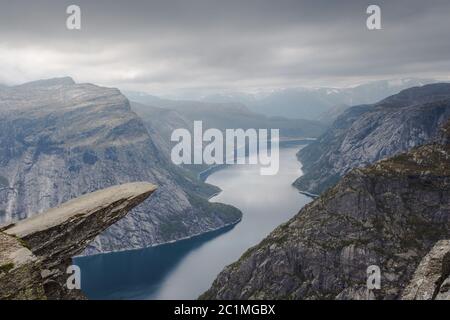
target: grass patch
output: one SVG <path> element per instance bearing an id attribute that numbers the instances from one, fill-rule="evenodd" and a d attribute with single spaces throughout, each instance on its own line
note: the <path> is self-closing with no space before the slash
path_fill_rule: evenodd
<path id="1" fill-rule="evenodd" d="M 14 268 L 14 263 L 7 263 L 0 266 L 0 273 L 6 273 L 10 271 L 10 270 Z"/>
<path id="2" fill-rule="evenodd" d="M 30 250 L 31 250 L 31 248 L 29 244 L 24 240 L 22 238 L 16 237 L 15 237 L 18 242 L 24 247 Z"/>

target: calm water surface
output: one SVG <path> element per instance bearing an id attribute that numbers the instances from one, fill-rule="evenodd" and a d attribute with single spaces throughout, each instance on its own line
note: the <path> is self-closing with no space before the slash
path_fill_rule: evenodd
<path id="1" fill-rule="evenodd" d="M 243 213 L 242 221 L 235 226 L 190 239 L 146 249 L 112 253 L 75 259 L 75 263 L 82 268 L 82 287 L 85 294 L 92 299 L 195 299 L 209 287 L 219 272 L 227 265 L 235 261 L 250 247 L 258 243 L 277 226 L 292 217 L 311 199 L 300 193 L 290 184 L 301 175 L 301 166 L 296 157 L 296 153 L 300 146 L 280 148 L 280 170 L 276 176 L 261 176 L 258 165 L 234 165 L 219 170 L 208 177 L 207 182 L 221 188 L 222 192 L 210 200 L 232 205 L 240 209 Z"/>

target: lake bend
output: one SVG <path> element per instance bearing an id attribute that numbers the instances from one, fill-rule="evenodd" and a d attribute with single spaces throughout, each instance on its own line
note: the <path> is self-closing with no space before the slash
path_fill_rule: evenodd
<path id="1" fill-rule="evenodd" d="M 280 168 L 277 174 L 272 176 L 260 175 L 260 165 L 235 165 L 227 166 L 213 172 L 207 177 L 206 182 L 219 187 L 223 191 L 209 200 L 235 206 L 241 210 L 244 216 L 238 224 L 188 239 L 148 248 L 75 258 L 73 262 L 81 268 L 81 282 L 82 290 L 89 299 L 195 299 L 210 287 L 213 281 L 223 268 L 237 260 L 248 249 L 257 244 L 279 225 L 287 221 L 312 199 L 296 190 L 291 184 L 303 173 L 296 155 L 301 146 L 280 147 Z"/>

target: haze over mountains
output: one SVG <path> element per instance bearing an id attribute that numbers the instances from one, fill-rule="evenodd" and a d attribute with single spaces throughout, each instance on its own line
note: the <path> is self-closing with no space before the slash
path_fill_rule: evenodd
<path id="1" fill-rule="evenodd" d="M 403 79 L 381 80 L 361 84 L 357 86 L 345 88 L 322 87 L 312 88 L 303 87 L 279 89 L 255 93 L 233 92 L 218 93 L 205 95 L 191 93 L 188 100 L 182 97 L 166 99 L 140 92 L 126 92 L 127 97 L 133 101 L 148 105 L 160 106 L 178 110 L 183 106 L 188 108 L 189 102 L 204 102 L 205 106 L 209 103 L 214 103 L 211 107 L 229 107 L 236 110 L 243 109 L 243 105 L 250 111 L 272 117 L 282 117 L 290 119 L 296 119 L 319 120 L 325 123 L 331 123 L 338 114 L 350 106 L 362 104 L 370 104 L 408 88 L 438 82 L 432 79 L 407 78 Z"/>
<path id="2" fill-rule="evenodd" d="M 224 134 L 226 129 L 279 129 L 281 143 L 288 143 L 317 137 L 325 131 L 326 127 L 323 123 L 314 120 L 292 119 L 281 117 L 269 117 L 249 110 L 244 104 L 237 102 L 208 102 L 188 100 L 178 100 L 162 99 L 148 94 L 128 92 L 127 95 L 131 102 L 131 108 L 149 125 L 148 129 L 153 133 L 155 140 L 168 156 L 175 143 L 170 140 L 173 130 L 179 128 L 188 129 L 193 135 L 193 127 L 194 121 L 202 121 L 203 130 L 211 128 L 220 129 Z M 183 167 L 203 177 L 207 170 L 216 166 L 201 164 L 191 164 L 187 165 L 183 164 Z"/>
<path id="3" fill-rule="evenodd" d="M 231 102 L 214 103 L 197 101 L 161 99 L 156 97 L 145 95 L 133 95 L 127 94 L 132 102 L 132 106 L 138 114 L 144 114 L 147 107 L 150 109 L 154 107 L 166 109 L 174 111 L 178 116 L 183 118 L 192 126 L 193 122 L 199 120 L 203 121 L 205 128 L 215 128 L 222 130 L 239 128 L 246 129 L 252 128 L 257 129 L 280 129 L 280 136 L 284 138 L 306 138 L 317 137 L 325 131 L 325 126 L 318 121 L 312 120 L 296 119 L 292 119 L 281 117 L 269 117 L 259 113 L 252 111 L 242 103 Z M 189 129 L 189 126 L 184 128 Z"/>
<path id="4" fill-rule="evenodd" d="M 323 118 L 322 114 L 327 112 L 334 108 L 341 106 L 350 106 L 364 104 L 374 103 L 384 98 L 397 93 L 404 89 L 412 87 L 436 82 L 436 80 L 428 79 L 400 79 L 375 81 L 348 88 L 295 88 L 281 89 L 270 92 L 264 92 L 255 95 L 239 93 L 219 94 L 203 97 L 203 101 L 218 102 L 240 102 L 248 106 L 250 110 L 270 116 L 281 116 L 289 118 L 297 118 L 315 120 Z"/>

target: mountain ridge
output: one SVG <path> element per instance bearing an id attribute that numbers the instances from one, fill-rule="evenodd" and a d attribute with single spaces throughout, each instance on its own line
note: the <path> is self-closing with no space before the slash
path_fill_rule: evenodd
<path id="1" fill-rule="evenodd" d="M 298 156 L 303 165 L 302 169 L 305 174 L 293 184 L 300 190 L 315 194 L 319 194 L 335 184 L 341 177 L 354 168 L 365 166 L 382 159 L 434 140 L 439 136 L 439 128 L 450 116 L 450 84 L 433 84 L 407 89 L 398 94 L 384 99 L 373 105 L 364 105 L 352 107 L 346 110 L 321 137 L 300 151 Z"/>

